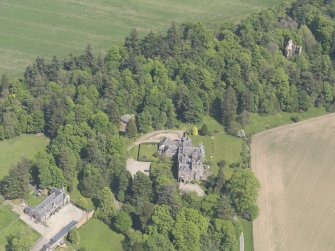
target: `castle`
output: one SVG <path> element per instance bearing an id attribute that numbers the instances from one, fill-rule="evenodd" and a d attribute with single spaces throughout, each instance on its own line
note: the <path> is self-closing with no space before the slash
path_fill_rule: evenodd
<path id="1" fill-rule="evenodd" d="M 165 138 L 159 142 L 159 153 L 164 154 L 169 156 L 173 156 L 177 154 L 178 166 L 178 182 L 189 182 L 194 180 L 198 180 L 197 181 L 206 179 L 209 173 L 209 167 L 204 165 L 203 163 L 205 155 L 205 150 L 203 144 L 201 144 L 197 147 L 192 145 L 192 140 L 185 135 L 179 140 L 172 140 Z"/>

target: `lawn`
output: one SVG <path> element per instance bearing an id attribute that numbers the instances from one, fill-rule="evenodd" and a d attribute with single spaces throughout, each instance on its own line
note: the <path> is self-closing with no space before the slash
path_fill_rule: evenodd
<path id="1" fill-rule="evenodd" d="M 245 131 L 249 133 L 255 133 L 260 132 L 266 129 L 275 127 L 287 124 L 293 123 L 292 119 L 291 118 L 295 116 L 300 116 L 301 120 L 305 120 L 309 118 L 320 116 L 326 114 L 325 108 L 321 107 L 319 108 L 312 108 L 307 111 L 308 112 L 300 113 L 290 113 L 280 112 L 273 115 L 268 115 L 264 116 L 257 114 L 251 114 L 250 121 L 250 123 L 245 127 Z"/>
<path id="2" fill-rule="evenodd" d="M 252 13 L 258 12 L 262 9 L 277 5 L 284 0 L 214 0 L 210 1 L 194 0 L 159 0 L 155 1 L 149 0 L 109 0 L 97 0 L 93 1 L 87 0 L 0 0 L 0 33 L 2 37 L 0 41 L 0 75 L 5 72 L 12 74 L 21 73 L 31 61 L 38 56 L 50 57 L 56 54 L 63 57 L 69 54 L 82 52 L 89 42 L 97 52 L 104 52 L 117 43 L 121 43 L 134 27 L 142 34 L 152 31 L 165 31 L 172 22 L 178 23 L 187 22 L 221 23 L 225 20 L 239 20 Z"/>
<path id="3" fill-rule="evenodd" d="M 141 161 L 147 161 L 151 162 L 156 161 L 159 159 L 153 155 L 158 151 L 158 145 L 154 143 L 144 143 L 139 145 L 139 151 L 138 160 Z"/>
<path id="4" fill-rule="evenodd" d="M 79 230 L 80 238 L 80 242 L 79 246 L 84 247 L 88 250 L 101 251 L 111 250 L 116 251 L 121 251 L 123 250 L 121 241 L 124 239 L 124 236 L 113 231 L 105 224 L 95 218 L 93 218 L 83 226 Z"/>
<path id="5" fill-rule="evenodd" d="M 252 226 L 252 222 L 251 222 L 239 217 L 238 220 L 240 224 L 242 232 L 243 232 L 244 236 L 244 251 L 252 251 L 254 250 L 253 245 L 253 239 Z M 232 247 L 232 251 L 239 251 L 239 237 L 238 240 L 237 244 L 233 249 Z"/>
<path id="6" fill-rule="evenodd" d="M 48 138 L 44 136 L 28 135 L 23 135 L 4 141 L 0 141 L 0 179 L 7 174 L 12 165 L 14 165 L 23 157 L 31 159 L 36 153 L 45 149 L 49 142 Z"/>
<path id="7" fill-rule="evenodd" d="M 75 177 L 73 183 L 73 189 L 71 193 L 69 193 L 71 200 L 78 204 L 79 205 L 87 209 L 94 209 L 95 207 L 91 199 L 89 198 L 87 198 L 82 195 L 81 194 L 78 188 L 78 184 L 79 182 L 77 178 L 78 177 Z"/>
<path id="8" fill-rule="evenodd" d="M 0 251 L 4 251 L 7 243 L 7 239 L 6 238 L 12 234 L 14 234 L 20 229 L 27 229 L 31 234 L 35 242 L 39 237 L 39 234 L 35 231 L 27 226 L 24 222 L 19 219 L 19 216 L 14 213 L 8 208 L 7 207 L 0 204 Z"/>

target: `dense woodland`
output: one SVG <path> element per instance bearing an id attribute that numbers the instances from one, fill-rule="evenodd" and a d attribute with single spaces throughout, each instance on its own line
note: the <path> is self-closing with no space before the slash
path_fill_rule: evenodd
<path id="1" fill-rule="evenodd" d="M 305 111 L 314 106 L 325 106 L 330 112 L 335 109 L 334 101 L 335 89 L 334 83 L 335 37 L 335 2 L 327 0 L 299 0 L 290 5 L 283 5 L 275 9 L 269 9 L 248 18 L 237 25 L 226 23 L 219 28 L 207 27 L 201 24 L 172 25 L 165 34 L 149 33 L 141 39 L 134 29 L 121 46 L 113 46 L 106 55 L 95 55 L 89 45 L 81 56 L 70 55 L 65 59 L 54 57 L 50 61 L 40 58 L 27 68 L 21 78 L 10 79 L 3 74 L 0 84 L 0 139 L 4 140 L 25 133 L 43 133 L 52 139 L 47 151 L 36 156 L 33 161 L 22 160 L 1 182 L 1 191 L 5 198 L 22 198 L 28 190 L 28 181 L 42 188 L 66 186 L 69 191 L 73 190 L 74 176 L 79 178 L 79 189 L 83 195 L 93 199 L 97 208 L 96 216 L 114 229 L 126 235 L 124 250 L 229 250 L 237 241 L 240 230 L 238 223 L 233 219 L 235 214 L 252 221 L 258 213 L 256 202 L 259 185 L 249 168 L 237 168 L 230 179 L 226 180 L 221 168 L 218 175 L 209 179 L 205 184 L 208 195 L 202 198 L 192 195 L 180 195 L 174 173 L 173 160 L 163 158 L 152 166 L 150 177 L 139 172 L 133 179 L 125 168 L 128 144 L 137 134 L 165 128 L 177 128 L 180 122 L 201 122 L 205 114 L 213 116 L 225 126 L 227 132 L 234 133 L 244 126 L 243 119 L 249 113 L 273 114 L 280 111 L 293 112 Z M 303 47 L 302 55 L 288 59 L 283 54 L 288 39 Z M 122 114 L 136 114 L 136 119 L 129 122 L 125 135 L 119 135 L 118 126 Z M 118 212 L 114 206 L 114 197 L 124 205 Z"/>

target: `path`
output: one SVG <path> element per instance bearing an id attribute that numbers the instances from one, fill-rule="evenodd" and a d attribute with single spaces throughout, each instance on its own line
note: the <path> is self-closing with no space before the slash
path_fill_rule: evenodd
<path id="1" fill-rule="evenodd" d="M 159 130 L 161 131 L 156 131 L 145 134 L 140 137 L 133 143 L 128 147 L 129 150 L 135 146 L 143 143 L 152 142 L 156 142 L 158 143 L 162 138 L 167 137 L 173 140 L 177 140 L 181 138 L 183 136 L 184 132 L 184 130 Z"/>
<path id="2" fill-rule="evenodd" d="M 243 232 L 242 232 L 239 239 L 240 245 L 239 244 L 240 248 L 240 251 L 244 251 L 244 236 Z"/>

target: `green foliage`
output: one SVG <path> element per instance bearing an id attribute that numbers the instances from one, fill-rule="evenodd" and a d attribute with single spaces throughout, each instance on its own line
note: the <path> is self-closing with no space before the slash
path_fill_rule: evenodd
<path id="1" fill-rule="evenodd" d="M 154 233 L 155 234 L 150 235 L 144 244 L 144 250 L 151 251 L 158 251 L 162 250 L 167 251 L 174 251 L 175 249 L 173 245 L 170 241 L 168 237 L 166 236 L 167 235 Z"/>
<path id="2" fill-rule="evenodd" d="M 104 222 L 109 225 L 111 225 L 111 219 L 115 214 L 114 196 L 113 194 L 108 187 L 104 187 L 101 191 L 98 197 L 99 203 L 97 209 L 95 213 L 98 218 Z"/>
<path id="3" fill-rule="evenodd" d="M 209 223 L 207 218 L 203 216 L 196 210 L 187 208 L 183 208 L 177 215 L 174 227 L 173 226 L 172 234 L 175 246 L 177 250 L 200 250 L 200 242 L 201 236 L 207 232 Z"/>
<path id="4" fill-rule="evenodd" d="M 143 173 L 138 171 L 134 177 L 132 185 L 132 190 L 134 197 L 138 200 L 140 199 L 149 200 L 147 201 L 151 200 L 152 194 L 152 183 L 149 177 Z"/>
<path id="5" fill-rule="evenodd" d="M 151 219 L 152 223 L 152 224 L 149 228 L 151 233 L 152 233 L 156 232 L 165 236 L 170 232 L 174 224 L 174 220 L 170 214 L 168 205 L 155 205 L 155 209 Z"/>
<path id="6" fill-rule="evenodd" d="M 3 196 L 7 199 L 11 199 L 24 198 L 28 195 L 29 191 L 28 183 L 29 181 L 29 175 L 31 166 L 29 160 L 25 159 L 22 159 L 17 165 L 12 167 L 10 170 L 8 175 L 3 178 L 0 182 L 0 191 Z"/>
<path id="7" fill-rule="evenodd" d="M 3 205 L 0 205 L 0 229 L 1 233 L 0 238 L 0 250 L 5 250 L 6 246 L 8 247 L 8 242 L 11 238 L 16 237 L 14 238 L 18 240 L 19 236 L 22 236 L 24 241 L 26 238 L 28 242 L 27 244 L 29 245 L 30 238 L 32 239 L 32 243 L 31 244 L 38 240 L 40 237 L 40 235 L 21 220 L 20 220 L 18 215 L 12 212 L 11 208 Z M 33 246 L 30 246 L 29 250 Z"/>
<path id="8" fill-rule="evenodd" d="M 114 225 L 115 229 L 121 233 L 125 234 L 131 228 L 132 224 L 132 220 L 128 214 L 126 212 L 122 211 L 115 217 L 114 221 Z"/>
<path id="9" fill-rule="evenodd" d="M 7 237 L 7 241 L 8 243 L 6 247 L 7 250 L 18 251 L 30 251 L 33 245 L 33 239 L 28 230 L 24 229 L 21 229 L 16 233 Z"/>
<path id="10" fill-rule="evenodd" d="M 127 137 L 132 138 L 136 137 L 137 133 L 137 127 L 134 119 L 132 117 L 128 123 L 126 127 L 126 129 L 125 133 Z"/>
<path id="11" fill-rule="evenodd" d="M 228 250 L 230 249 L 237 244 L 238 237 L 240 232 L 238 228 L 234 225 L 232 221 L 228 221 L 219 219 L 214 219 L 213 222 L 213 228 L 212 235 L 213 240 L 217 243 L 221 250 Z"/>
<path id="12" fill-rule="evenodd" d="M 75 229 L 73 229 L 68 233 L 67 238 L 68 241 L 74 244 L 79 244 L 80 240 L 80 236 L 78 230 L 74 228 Z"/>
<path id="13" fill-rule="evenodd" d="M 201 128 L 200 130 L 200 134 L 203 136 L 208 136 L 209 134 L 209 132 L 208 127 L 206 123 L 204 123 Z"/>
<path id="14" fill-rule="evenodd" d="M 222 104 L 222 120 L 225 126 L 229 129 L 232 123 L 232 122 L 235 118 L 237 107 L 237 101 L 234 89 L 232 87 L 228 87 L 224 96 L 224 98 Z"/>
<path id="15" fill-rule="evenodd" d="M 250 169 L 236 169 L 227 184 L 227 188 L 234 206 L 237 212 L 244 218 L 249 220 L 253 220 L 257 217 L 259 209 L 256 203 L 259 189 L 260 191 L 260 186 L 259 182 L 256 178 L 253 173 Z"/>

